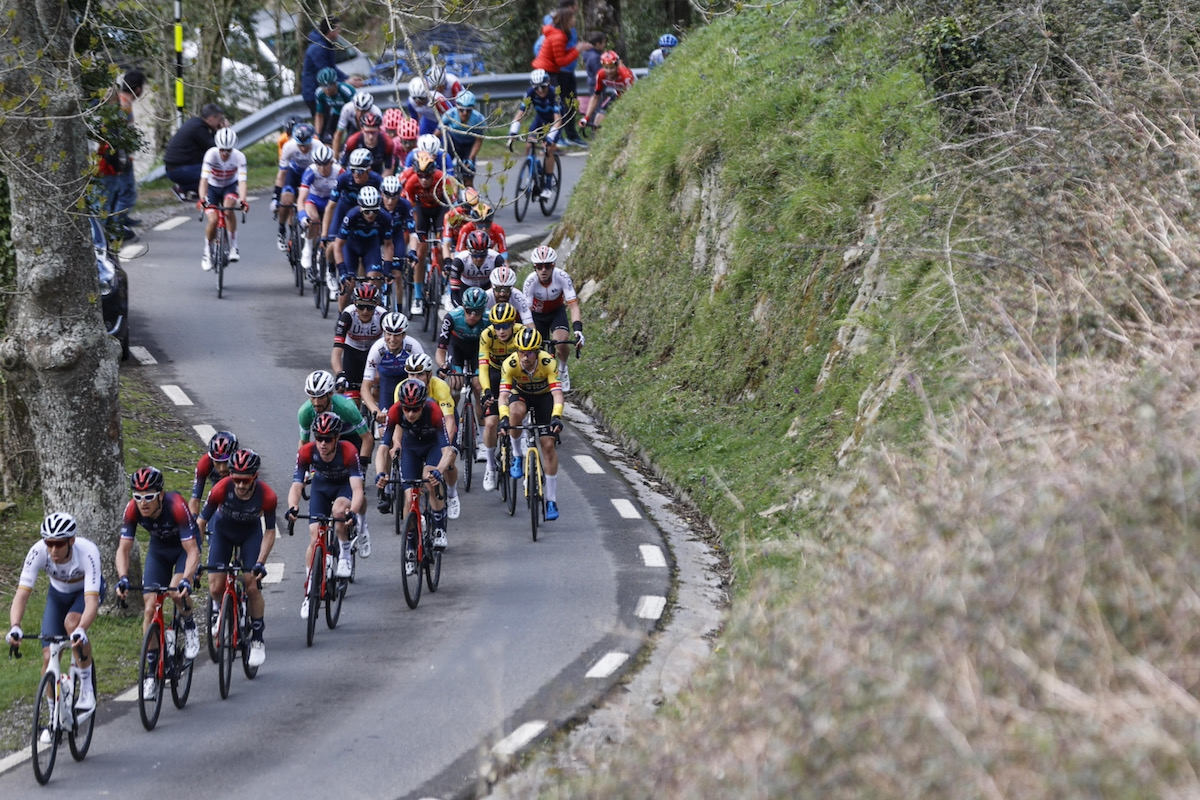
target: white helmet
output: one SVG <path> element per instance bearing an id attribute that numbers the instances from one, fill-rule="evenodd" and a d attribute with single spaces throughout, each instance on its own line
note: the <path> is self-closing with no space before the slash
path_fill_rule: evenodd
<path id="1" fill-rule="evenodd" d="M 434 134 L 424 134 L 419 137 L 417 141 L 417 150 L 424 150 L 432 155 L 436 156 L 440 154 L 442 150 L 442 143 L 440 137 Z"/>
<path id="2" fill-rule="evenodd" d="M 372 154 L 370 150 L 360 147 L 352 151 L 348 160 L 349 166 L 353 169 L 369 168 L 372 162 Z"/>
<path id="3" fill-rule="evenodd" d="M 537 86 L 544 85 L 549 83 L 549 76 L 546 70 L 542 69 L 534 69 L 530 74 L 529 79 L 532 86 Z"/>
<path id="4" fill-rule="evenodd" d="M 40 528 L 41 538 L 45 540 L 59 540 L 66 539 L 76 536 L 77 524 L 72 515 L 62 512 L 54 512 L 45 517 Z"/>
<path id="5" fill-rule="evenodd" d="M 427 83 L 432 91 L 439 91 L 445 80 L 445 72 L 444 68 L 436 64 L 430 68 L 426 74 Z"/>
<path id="6" fill-rule="evenodd" d="M 318 142 L 314 147 L 312 153 L 313 162 L 319 165 L 331 164 L 334 159 L 334 155 L 331 148 L 322 143 Z"/>
<path id="7" fill-rule="evenodd" d="M 514 287 L 517 279 L 515 272 L 509 267 L 502 265 L 492 270 L 489 277 L 491 285 L 496 288 L 509 288 Z"/>
<path id="8" fill-rule="evenodd" d="M 386 333 L 391 334 L 405 334 L 410 323 L 407 318 L 402 312 L 390 312 L 383 317 L 381 321 L 382 330 Z"/>
<path id="9" fill-rule="evenodd" d="M 333 392 L 335 384 L 334 376 L 329 371 L 323 370 L 316 370 L 307 377 L 305 384 L 305 391 L 308 396 L 313 397 L 322 397 Z"/>
<path id="10" fill-rule="evenodd" d="M 433 359 L 427 354 L 418 352 L 414 352 L 407 359 L 405 365 L 405 371 L 412 374 L 432 372 L 434 364 Z"/>
<path id="11" fill-rule="evenodd" d="M 226 127 L 218 130 L 215 135 L 214 139 L 216 147 L 220 149 L 232 149 L 236 147 L 237 141 L 237 134 L 231 127 Z"/>
<path id="12" fill-rule="evenodd" d="M 557 254 L 554 248 L 547 245 L 541 245 L 535 249 L 531 255 L 531 262 L 535 264 L 555 263 L 557 260 Z"/>
<path id="13" fill-rule="evenodd" d="M 365 211 L 379 209 L 381 200 L 379 190 L 370 185 L 366 185 L 359 192 L 357 201 L 359 208 Z"/>
<path id="14" fill-rule="evenodd" d="M 414 77 L 407 86 L 409 98 L 414 100 L 419 99 L 427 99 L 429 96 L 429 90 L 423 78 L 419 77 Z"/>
<path id="15" fill-rule="evenodd" d="M 358 91 L 353 100 L 355 108 L 360 111 L 366 111 L 371 109 L 374 105 L 374 100 L 372 95 L 368 92 Z"/>
<path id="16" fill-rule="evenodd" d="M 398 176 L 393 175 L 383 177 L 380 188 L 381 193 L 386 196 L 394 196 L 399 195 L 402 190 L 402 185 Z"/>

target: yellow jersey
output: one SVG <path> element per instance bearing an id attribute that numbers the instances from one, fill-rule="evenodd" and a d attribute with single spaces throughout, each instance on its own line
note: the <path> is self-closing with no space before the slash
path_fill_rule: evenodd
<path id="1" fill-rule="evenodd" d="M 428 396 L 435 401 L 447 417 L 453 420 L 454 414 L 454 402 L 453 395 L 448 385 L 443 379 L 432 376 L 428 384 Z M 393 398 L 393 403 L 398 403 L 400 388 L 402 381 L 396 387 Z"/>
<path id="2" fill-rule="evenodd" d="M 500 394 L 516 392 L 528 396 L 544 395 L 561 390 L 557 370 L 557 359 L 553 356 L 540 351 L 533 373 L 528 375 L 520 365 L 519 353 L 514 353 L 505 360 L 501 368 L 501 381 Z M 502 402 L 499 408 L 499 416 L 506 419 L 509 414 L 509 406 Z M 563 404 L 558 402 L 553 405 L 552 415 L 561 416 L 563 412 Z"/>
<path id="3" fill-rule="evenodd" d="M 515 342 L 524 327 L 520 322 L 514 324 L 512 335 L 507 342 L 500 340 L 495 332 L 494 327 L 488 326 L 479 337 L 478 375 L 482 390 L 494 389 L 490 384 L 491 379 L 488 367 L 500 370 L 505 360 L 516 351 Z"/>

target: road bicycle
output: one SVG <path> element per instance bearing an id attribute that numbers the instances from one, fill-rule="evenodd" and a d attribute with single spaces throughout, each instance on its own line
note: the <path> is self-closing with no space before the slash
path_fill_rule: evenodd
<path id="1" fill-rule="evenodd" d="M 545 521 L 545 472 L 541 454 L 540 443 L 541 436 L 554 436 L 556 447 L 559 442 L 559 435 L 550 431 L 549 425 L 541 425 L 536 423 L 513 427 L 522 430 L 526 433 L 527 444 L 524 461 L 524 476 L 522 480 L 527 507 L 530 512 L 531 530 L 533 542 L 537 541 L 539 524 Z M 513 483 L 511 489 L 515 496 L 517 479 L 510 477 Z"/>
<path id="2" fill-rule="evenodd" d="M 288 264 L 293 273 L 294 284 L 300 296 L 303 296 L 307 279 L 301 261 L 303 238 L 296 214 L 292 213 L 285 227 L 285 256 Z M 279 211 L 286 209 L 296 209 L 296 205 L 280 203 L 273 217 L 278 220 Z"/>
<path id="3" fill-rule="evenodd" d="M 444 286 L 443 267 L 441 253 L 441 245 L 440 232 L 432 227 L 426 234 L 426 241 L 429 253 L 426 264 L 424 283 L 424 310 L 422 316 L 422 330 L 428 333 L 431 320 L 437 320 L 437 311 L 440 305 Z M 437 326 L 435 324 L 433 336 L 435 341 L 438 334 Z"/>
<path id="4" fill-rule="evenodd" d="M 229 208 L 204 202 L 202 206 L 201 222 L 204 218 L 204 214 L 211 210 L 216 212 L 217 229 L 213 241 L 209 243 L 209 251 L 210 261 L 217 280 L 217 293 L 218 299 L 223 298 L 224 273 L 229 264 L 231 245 L 230 235 L 227 227 L 226 214 L 233 213 L 240 208 L 242 215 L 242 222 L 244 223 L 249 206 L 243 202 L 239 207 Z"/>
<path id="5" fill-rule="evenodd" d="M 513 454 L 512 438 L 506 432 L 500 431 L 498 435 L 498 450 L 497 454 L 498 466 L 498 485 L 502 501 L 505 503 L 508 515 L 513 517 L 516 506 L 516 480 L 510 477 Z"/>
<path id="6" fill-rule="evenodd" d="M 220 603 L 217 624 L 217 654 L 219 691 L 222 699 L 227 699 L 231 686 L 233 662 L 236 654 L 240 652 L 244 672 L 248 680 L 256 678 L 258 667 L 250 665 L 251 625 L 248 613 L 246 592 L 244 584 L 245 576 L 239 554 L 235 554 L 230 563 L 223 566 L 206 566 L 208 573 L 226 574 L 225 588 Z M 261 588 L 261 577 L 253 576 L 258 582 Z"/>
<path id="7" fill-rule="evenodd" d="M 51 776 L 63 734 L 67 736 L 72 757 L 77 761 L 83 761 L 90 747 L 95 724 L 96 709 L 85 715 L 76 714 L 76 708 L 81 680 L 79 669 L 74 662 L 74 651 L 69 669 L 65 674 L 61 666 L 62 650 L 71 648 L 70 636 L 64 635 L 43 636 L 32 633 L 28 638 L 40 638 L 50 651 L 49 664 L 40 679 L 35 700 L 31 739 L 32 763 L 35 776 L 39 784 L 45 785 Z M 10 658 L 21 658 L 19 644 L 10 644 Z M 93 656 L 92 690 L 95 697 L 97 668 Z"/>
<path id="8" fill-rule="evenodd" d="M 415 609 L 419 602 L 422 590 L 422 574 L 430 592 L 436 592 L 440 581 L 442 552 L 433 548 L 433 512 L 426 492 L 420 490 L 427 483 L 432 483 L 439 499 L 444 498 L 445 488 L 444 479 L 424 479 L 406 480 L 401 476 L 399 458 L 394 460 L 389 480 L 390 485 L 412 490 L 405 514 L 394 513 L 396 533 L 404 535 L 402 582 L 405 599 L 409 609 Z M 397 509 L 401 501 L 398 495 L 395 502 Z"/>
<path id="9" fill-rule="evenodd" d="M 176 587 L 151 585 L 142 587 L 130 586 L 132 590 L 155 594 L 155 604 L 150 624 L 145 633 L 139 660 L 138 693 L 139 714 L 144 728 L 148 731 L 153 730 L 159 720 L 165 685 L 169 681 L 174 706 L 179 709 L 184 707 L 190 693 L 194 663 L 185 657 L 185 638 L 183 618 L 180 614 L 178 604 L 174 606 L 170 627 L 165 624 L 163 611 L 164 599 L 167 594 L 176 591 Z M 146 697 L 146 680 L 152 681 L 154 697 Z"/>
<path id="10" fill-rule="evenodd" d="M 328 243 L 332 241 L 332 237 L 318 238 L 314 247 L 312 272 L 306 278 L 312 285 L 312 291 L 315 307 L 320 310 L 323 318 L 327 318 L 332 298 L 340 295 L 340 286 L 336 272 L 335 265 L 329 260 L 326 247 Z"/>
<path id="11" fill-rule="evenodd" d="M 478 371 L 466 366 L 461 374 L 463 384 L 460 390 L 456 412 L 457 420 L 457 434 L 455 443 L 459 454 L 459 461 L 464 490 L 469 492 L 472 484 L 474 466 L 478 447 L 476 439 L 477 425 L 476 408 L 478 404 L 474 389 L 474 380 Z"/>
<path id="12" fill-rule="evenodd" d="M 305 595 L 308 599 L 308 611 L 306 623 L 306 645 L 312 647 L 317 621 L 323 601 L 327 627 L 332 630 L 338 624 L 343 600 L 356 568 L 356 535 L 353 527 L 357 522 L 356 516 L 352 513 L 343 518 L 335 518 L 328 515 L 296 515 L 295 519 L 288 522 L 288 536 L 294 535 L 295 520 L 305 519 L 318 522 L 318 536 L 314 544 L 312 565 L 305 586 Z M 336 522 L 344 522 L 351 527 L 351 578 L 337 578 L 335 573 L 340 547 L 335 528 Z"/>
<path id="13" fill-rule="evenodd" d="M 517 178 L 514 200 L 514 210 L 518 223 L 524 220 L 530 202 L 536 194 L 543 216 L 549 216 L 555 210 L 561 191 L 561 160 L 557 152 L 553 156 L 553 175 L 546 175 L 544 164 L 546 147 L 545 135 L 531 130 L 524 138 L 526 145 L 525 157 Z M 548 177 L 551 195 L 548 199 L 541 196 L 542 191 L 546 188 Z"/>

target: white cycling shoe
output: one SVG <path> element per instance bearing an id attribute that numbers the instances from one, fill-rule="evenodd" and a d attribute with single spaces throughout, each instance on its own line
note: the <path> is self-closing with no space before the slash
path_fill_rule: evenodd
<path id="1" fill-rule="evenodd" d="M 483 488 L 485 492 L 495 491 L 498 486 L 498 472 L 494 469 L 486 469 L 483 478 Z"/>
<path id="2" fill-rule="evenodd" d="M 336 569 L 335 576 L 339 579 L 346 579 L 350 577 L 352 572 L 352 566 L 349 558 L 339 558 Z"/>
<path id="3" fill-rule="evenodd" d="M 196 658 L 200 650 L 200 643 L 197 629 L 193 627 L 189 629 L 185 627 L 185 642 L 184 655 L 185 659 L 190 661 Z"/>
<path id="4" fill-rule="evenodd" d="M 261 641 L 251 641 L 250 646 L 250 653 L 248 659 L 248 665 L 251 667 L 260 667 L 265 660 L 265 644 Z"/>
<path id="5" fill-rule="evenodd" d="M 458 495 L 447 498 L 447 513 L 449 519 L 458 519 L 461 512 L 461 504 Z"/>

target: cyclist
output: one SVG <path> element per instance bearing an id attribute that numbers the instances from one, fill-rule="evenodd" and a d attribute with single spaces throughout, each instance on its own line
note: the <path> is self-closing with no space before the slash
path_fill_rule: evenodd
<path id="1" fill-rule="evenodd" d="M 315 141 L 315 133 L 313 127 L 306 123 L 299 123 L 293 127 L 291 137 L 282 148 L 279 159 L 279 171 L 276 177 L 271 210 L 277 211 L 278 229 L 278 249 L 282 251 L 286 249 L 286 226 L 291 217 L 296 196 L 304 174 L 313 162 L 313 145 Z M 286 207 L 279 208 L 281 204 Z"/>
<path id="2" fill-rule="evenodd" d="M 199 513 L 206 483 L 211 475 L 214 484 L 229 474 L 229 460 L 238 447 L 238 438 L 230 431 L 219 431 L 210 438 L 207 452 L 201 456 L 196 465 L 192 490 L 188 505 L 189 511 L 194 515 Z"/>
<path id="3" fill-rule="evenodd" d="M 678 45 L 678 41 L 677 37 L 669 33 L 661 35 L 658 41 L 658 48 L 651 53 L 649 57 L 648 68 L 652 70 L 654 67 L 662 65 L 673 49 Z"/>
<path id="4" fill-rule="evenodd" d="M 372 114 L 381 121 L 383 112 L 375 103 L 372 95 L 367 92 L 359 90 L 351 101 L 344 104 L 340 110 L 338 117 L 337 126 L 332 145 L 333 152 L 340 155 L 348 136 L 360 130 L 362 119 L 366 114 Z"/>
<path id="5" fill-rule="evenodd" d="M 322 221 L 322 238 L 329 238 L 332 232 L 336 233 L 346 216 L 358 203 L 358 197 L 361 190 L 369 186 L 378 190 L 382 183 L 382 176 L 370 169 L 371 156 L 369 151 L 361 148 L 351 153 L 349 169 L 341 173 L 330 195 L 332 202 L 327 204 Z M 326 255 L 333 260 L 333 249 L 332 244 Z"/>
<path id="6" fill-rule="evenodd" d="M 455 249 L 460 251 L 466 249 L 466 237 L 476 230 L 481 230 L 487 233 L 492 242 L 492 246 L 500 253 L 507 254 L 506 234 L 502 226 L 495 222 L 495 209 L 481 198 L 479 202 L 469 211 L 469 219 L 459 231 L 458 237 Z"/>
<path id="7" fill-rule="evenodd" d="M 438 129 L 441 117 L 452 107 L 443 94 L 435 90 L 431 91 L 423 77 L 418 76 L 411 79 L 408 85 L 408 98 L 404 105 L 405 112 L 419 123 L 419 130 L 421 134 L 432 134 Z"/>
<path id="8" fill-rule="evenodd" d="M 336 122 L 332 122 L 332 117 L 340 112 L 346 103 L 352 102 L 357 93 L 356 89 L 347 82 L 340 81 L 336 69 L 328 66 L 318 71 L 317 78 L 319 89 L 315 98 L 314 128 L 321 141 L 327 145 L 332 142 Z"/>
<path id="9" fill-rule="evenodd" d="M 418 153 L 423 151 L 433 156 L 437 167 L 447 176 L 455 176 L 455 167 L 454 162 L 449 153 L 444 150 L 441 138 L 434 134 L 424 134 L 418 137 L 416 147 L 406 158 L 404 168 L 401 173 L 401 178 L 403 182 L 415 172 L 415 166 Z"/>
<path id="10" fill-rule="evenodd" d="M 301 257 L 302 265 L 307 271 L 312 269 L 313 245 L 321 235 L 322 221 L 325 211 L 342 171 L 341 165 L 334 162 L 333 151 L 324 144 L 316 144 L 313 149 L 313 164 L 304 172 L 299 185 L 299 194 L 297 200 L 299 224 L 305 232 L 305 237 Z"/>
<path id="11" fill-rule="evenodd" d="M 623 65 L 617 53 L 610 50 L 601 55 L 602 68 L 597 77 L 585 117 L 585 123 L 595 128 L 600 128 L 603 119 L 613 101 L 627 90 L 636 81 L 633 72 Z"/>
<path id="12" fill-rule="evenodd" d="M 523 454 L 525 450 L 525 433 L 510 429 L 522 425 L 528 410 L 533 409 L 535 424 L 548 425 L 549 433 L 538 437 L 545 471 L 546 506 L 545 517 L 547 521 L 556 520 L 559 515 L 556 499 L 558 462 L 554 436 L 562 430 L 563 394 L 556 375 L 553 357 L 541 352 L 542 337 L 536 329 L 526 328 L 515 339 L 516 352 L 505 360 L 502 367 L 499 397 L 499 430 L 513 438 L 514 453 L 510 476 L 517 479 L 523 477 Z"/>
<path id="13" fill-rule="evenodd" d="M 205 205 L 225 208 L 225 221 L 230 235 L 230 249 L 229 260 L 234 263 L 240 259 L 236 236 L 237 224 L 234 210 L 239 207 L 247 209 L 247 164 L 245 156 L 237 147 L 237 134 L 230 128 L 222 128 L 215 133 L 215 146 L 209 149 L 204 156 L 197 193 L 199 197 L 198 207 L 204 209 Z M 210 247 L 216 235 L 217 223 L 216 210 L 205 209 L 206 223 L 205 236 L 206 242 L 201 267 L 207 271 L 212 269 Z"/>
<path id="14" fill-rule="evenodd" d="M 247 609 L 251 624 L 251 648 L 248 660 L 251 667 L 260 666 L 265 659 L 265 645 L 263 640 L 265 604 L 258 580 L 266 575 L 265 563 L 275 543 L 277 496 L 273 489 L 259 479 L 260 456 L 252 450 L 240 449 L 229 459 L 229 476 L 218 481 L 211 491 L 197 520 L 198 529 L 204 534 L 210 521 L 213 525 L 208 564 L 211 569 L 232 564 L 234 547 L 240 548 L 242 567 L 251 555 L 256 558 L 251 571 L 255 579 L 245 581 Z M 219 599 L 225 591 L 226 573 L 208 572 L 209 596 Z M 219 512 L 221 517 L 213 518 Z"/>
<path id="15" fill-rule="evenodd" d="M 368 354 L 362 382 L 362 399 L 372 422 L 381 429 L 385 425 L 387 412 L 393 402 L 394 394 L 399 383 L 407 377 L 406 364 L 411 355 L 424 353 L 423 346 L 416 338 L 405 335 L 409 324 L 407 317 L 399 312 L 392 312 L 384 316 L 382 323 L 383 336 L 372 345 Z M 389 450 L 386 445 L 375 450 L 375 463 L 381 513 L 390 513 L 390 502 L 384 507 L 384 492 L 378 485 L 378 476 L 387 476 L 390 470 Z"/>
<path id="16" fill-rule="evenodd" d="M 413 173 L 403 184 L 403 190 L 406 197 L 413 205 L 417 240 L 417 260 L 414 272 L 414 288 L 410 316 L 424 314 L 424 283 L 427 258 L 433 259 L 436 253 L 430 252 L 429 240 L 442 229 L 446 210 L 453 204 L 454 182 L 438 169 L 435 160 L 428 152 L 417 150 Z"/>
<path id="17" fill-rule="evenodd" d="M 354 292 L 355 308 L 346 310 L 339 315 L 335 328 L 334 344 L 331 353 L 331 367 L 336 377 L 335 389 L 341 393 L 357 400 L 369 351 L 382 334 L 382 320 L 386 312 L 379 304 L 380 289 L 373 284 L 363 281 L 356 286 Z"/>
<path id="18" fill-rule="evenodd" d="M 514 307 L 508 303 L 500 302 L 489 310 L 488 318 L 490 325 L 480 336 L 478 363 L 478 376 L 480 384 L 481 408 L 484 419 L 482 434 L 486 464 L 483 483 L 484 491 L 494 491 L 498 484 L 498 467 L 496 459 L 498 420 L 497 392 L 500 386 L 500 370 L 505 360 L 515 352 L 515 340 L 526 327 L 517 322 L 517 313 Z"/>
<path id="19" fill-rule="evenodd" d="M 460 239 L 460 231 L 469 222 L 471 212 L 480 201 L 479 193 L 473 188 L 463 188 L 459 195 L 459 201 L 447 211 L 444 217 L 443 235 L 441 243 L 442 263 L 447 264 L 451 261 L 456 244 Z"/>
<path id="20" fill-rule="evenodd" d="M 440 64 L 435 64 L 426 72 L 426 85 L 430 91 L 442 93 L 448 101 L 454 102 L 465 89 L 458 77 L 448 72 Z"/>
<path id="21" fill-rule="evenodd" d="M 10 629 L 5 640 L 12 646 L 18 646 L 24 636 L 20 624 L 40 571 L 45 570 L 50 580 L 41 625 L 42 637 L 65 636 L 69 630 L 81 680 L 76 709 L 80 716 L 85 716 L 95 709 L 96 700 L 92 687 L 92 649 L 87 632 L 97 616 L 106 592 L 99 549 L 95 543 L 77 535 L 77 522 L 69 513 L 53 512 L 45 517 L 40 528 L 40 540 L 31 547 L 24 561 L 10 608 Z M 43 674 L 48 667 L 50 651 L 47 645 L 43 650 Z M 45 742 L 50 742 L 47 730 L 42 735 Z"/>
<path id="22" fill-rule="evenodd" d="M 450 263 L 450 292 L 452 305 L 456 306 L 461 305 L 464 290 L 474 287 L 479 288 L 485 292 L 490 286 L 490 275 L 493 269 L 504 264 L 505 256 L 491 249 L 491 242 L 485 231 L 474 231 L 467 238 L 465 250 L 458 252 Z"/>
<path id="23" fill-rule="evenodd" d="M 447 546 L 446 521 L 447 511 L 443 501 L 436 492 L 429 490 L 429 481 L 437 481 L 453 468 L 454 452 L 442 408 L 428 397 L 428 388 L 424 382 L 411 378 L 401 383 L 397 390 L 396 402 L 389 410 L 385 440 L 392 440 L 391 459 L 401 458 L 401 473 L 404 480 L 417 480 L 420 475 L 427 481 L 426 488 L 433 514 L 434 537 L 433 545 L 436 550 L 445 550 Z M 405 489 L 404 508 L 408 508 L 411 489 Z M 405 547 L 411 551 L 415 546 L 415 542 L 406 542 Z M 399 434 L 392 433 L 399 426 Z"/>
<path id="24" fill-rule="evenodd" d="M 415 261 L 417 244 L 412 204 L 403 196 L 401 179 L 397 176 L 391 175 L 383 179 L 380 189 L 382 198 L 383 209 L 390 215 L 392 222 L 393 259 L 391 261 L 391 276 L 394 291 L 402 291 L 401 283 L 402 273 L 400 260 L 405 257 Z"/>
<path id="25" fill-rule="evenodd" d="M 144 561 L 142 581 L 143 586 L 172 586 L 176 591 L 170 594 L 184 620 L 185 644 L 185 659 L 194 659 L 199 651 L 199 640 L 190 595 L 200 556 L 197 523 L 179 492 L 165 492 L 163 473 L 155 467 L 142 467 L 130 476 L 132 498 L 125 510 L 115 562 L 116 571 L 120 578 L 116 587 L 117 597 L 124 598 L 130 586 L 129 578 L 130 554 L 135 544 L 136 529 L 139 525 L 149 531 L 149 541 Z M 143 634 L 147 630 L 154 615 L 155 593 L 143 590 L 144 607 Z M 154 679 L 146 678 L 143 686 L 145 698 L 153 698 L 157 690 Z M 158 657 L 156 645 L 147 656 L 151 665 Z"/>
<path id="26" fill-rule="evenodd" d="M 399 163 L 396 156 L 393 140 L 388 136 L 382 134 L 380 129 L 381 119 L 372 113 L 362 115 L 359 131 L 350 136 L 346 143 L 342 158 L 343 166 L 347 165 L 350 154 L 358 148 L 366 149 L 372 154 L 371 169 L 385 176 L 394 174 Z"/>
<path id="27" fill-rule="evenodd" d="M 544 172 L 549 180 L 541 190 L 541 196 L 547 199 L 552 196 L 551 188 L 555 179 L 553 158 L 563 123 L 561 103 L 551 84 L 549 74 L 543 69 L 535 69 L 530 74 L 531 87 L 525 93 L 510 125 L 508 141 L 508 149 L 512 150 L 513 141 L 520 129 L 520 124 L 528 109 L 532 108 L 534 117 L 530 125 L 530 131 L 544 131 L 546 148 L 544 163 Z M 527 157 L 534 143 L 527 142 L 525 151 Z"/>
<path id="28" fill-rule="evenodd" d="M 338 438 L 342 422 L 335 413 L 327 411 L 317 416 L 312 427 L 314 442 L 301 444 L 288 500 L 287 520 L 294 521 L 298 514 L 305 476 L 313 470 L 308 514 L 316 516 L 328 515 L 340 519 L 335 524 L 335 532 L 340 544 L 336 572 L 337 578 L 349 578 L 352 570 L 350 532 L 347 522 L 341 520 L 348 518 L 351 512 L 362 514 L 365 510 L 362 473 L 358 457 L 352 444 Z M 309 611 L 307 584 L 311 577 L 314 546 L 320 530 L 316 521 L 310 523 L 310 540 L 306 553 L 305 597 L 301 609 L 301 617 L 307 619 Z"/>
<path id="29" fill-rule="evenodd" d="M 340 394 L 334 395 L 335 379 L 333 374 L 325 370 L 316 370 L 308 375 L 305 382 L 305 391 L 309 399 L 302 404 L 297 415 L 300 432 L 300 447 L 309 442 L 315 418 L 322 413 L 331 412 L 341 420 L 340 437 L 349 442 L 359 450 L 361 462 L 365 465 L 368 461 L 374 442 L 370 429 L 354 401 Z"/>
<path id="30" fill-rule="evenodd" d="M 459 174 L 465 186 L 472 187 L 476 170 L 475 160 L 483 142 L 483 135 L 486 131 L 486 121 L 482 113 L 475 109 L 476 97 L 470 90 L 463 90 L 455 100 L 455 108 L 442 115 L 441 126 L 447 136 L 447 144 L 452 156 L 461 163 Z"/>
<path id="31" fill-rule="evenodd" d="M 542 245 L 535 249 L 531 258 L 535 270 L 526 278 L 523 288 L 524 293 L 529 298 L 535 327 L 543 336 L 553 340 L 558 363 L 558 376 L 564 392 L 570 392 L 568 364 L 570 344 L 567 332 L 567 318 L 569 313 L 575 346 L 581 348 L 585 342 L 579 301 L 569 274 L 555 266 L 557 254 L 553 247 Z"/>
<path id="32" fill-rule="evenodd" d="M 384 132 L 389 132 L 388 115 L 394 112 L 397 116 L 392 118 L 394 122 L 394 133 L 390 133 L 393 137 L 394 150 L 399 165 L 407 165 L 409 156 L 417 149 L 417 140 L 419 136 L 419 123 L 414 119 L 405 115 L 400 109 L 394 108 L 385 112 Z"/>
<path id="33" fill-rule="evenodd" d="M 377 187 L 366 186 L 359 191 L 356 208 L 351 209 L 343 218 L 333 244 L 335 261 L 340 282 L 343 286 L 355 284 L 357 278 L 375 272 L 382 276 L 384 260 L 390 264 L 393 258 L 393 223 L 390 215 L 381 209 L 381 196 Z M 339 311 L 344 311 L 351 301 L 349 295 L 344 292 L 339 297 Z M 377 293 L 374 298 L 374 305 L 378 303 Z"/>
<path id="34" fill-rule="evenodd" d="M 478 365 L 480 336 L 488 325 L 485 315 L 487 302 L 486 292 L 478 287 L 470 287 L 464 292 L 461 306 L 454 308 L 443 317 L 435 354 L 439 375 L 444 375 L 454 397 L 462 388 L 464 367 Z M 450 519 L 458 518 L 457 486 L 450 485 L 448 495 L 450 499 Z M 478 375 L 472 381 L 477 398 L 482 395 L 482 391 Z M 482 425 L 481 408 L 476 408 L 477 423 Z"/>
<path id="35" fill-rule="evenodd" d="M 488 278 L 492 288 L 487 291 L 487 304 L 489 309 L 499 304 L 506 303 L 512 306 L 518 315 L 522 324 L 528 327 L 533 327 L 533 319 L 529 300 L 522 290 L 515 290 L 516 273 L 505 264 L 494 268 Z"/>

